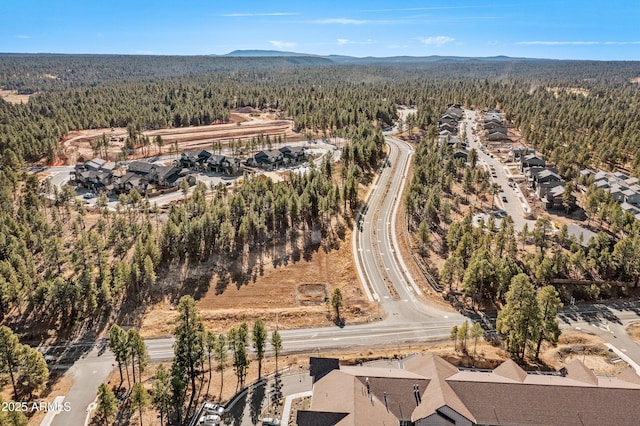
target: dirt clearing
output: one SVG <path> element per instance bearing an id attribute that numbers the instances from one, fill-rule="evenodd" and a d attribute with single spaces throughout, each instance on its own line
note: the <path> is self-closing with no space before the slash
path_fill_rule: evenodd
<path id="1" fill-rule="evenodd" d="M 212 142 L 219 141 L 240 140 L 243 144 L 258 135 L 280 136 L 284 143 L 303 140 L 304 136 L 293 131 L 294 125 L 293 120 L 280 119 L 273 113 L 263 113 L 255 112 L 247 113 L 231 112 L 230 117 L 230 123 L 201 126 L 172 128 L 145 131 L 141 133 L 149 138 L 153 144 L 149 149 L 151 155 L 157 155 L 160 150 L 153 142 L 157 136 L 161 136 L 163 140 L 162 152 L 166 154 L 172 152 L 172 145 L 177 143 L 179 151 L 195 149 L 205 149 L 212 150 Z M 103 133 L 109 140 L 108 154 L 111 160 L 115 159 L 123 150 L 128 133 L 127 128 L 104 128 L 86 130 L 72 131 L 62 139 L 60 150 L 61 155 L 69 165 L 93 158 L 95 154 L 91 146 L 92 142 L 102 137 Z M 135 154 L 129 156 L 136 158 Z"/>
<path id="2" fill-rule="evenodd" d="M 274 262 L 265 260 L 262 271 L 258 273 L 254 280 L 242 285 L 230 284 L 220 292 L 217 274 L 208 278 L 207 289 L 198 300 L 198 307 L 207 328 L 219 332 L 226 331 L 242 322 L 252 322 L 259 318 L 264 320 L 268 328 L 274 330 L 277 312 L 279 328 L 292 328 L 318 326 L 328 326 L 332 324 L 328 307 L 325 300 L 335 288 L 341 288 L 344 300 L 344 314 L 347 323 L 366 322 L 377 316 L 377 304 L 368 302 L 360 283 L 353 260 L 351 241 L 351 230 L 347 230 L 343 240 L 339 240 L 339 247 L 328 251 L 321 247 L 297 260 L 279 261 L 275 267 Z M 166 300 L 152 307 L 144 316 L 141 323 L 141 331 L 146 337 L 171 335 L 176 314 L 170 301 Z"/>
<path id="3" fill-rule="evenodd" d="M 0 98 L 9 103 L 16 104 L 27 103 L 29 99 L 33 94 L 26 95 L 20 94 L 15 90 L 0 90 Z"/>

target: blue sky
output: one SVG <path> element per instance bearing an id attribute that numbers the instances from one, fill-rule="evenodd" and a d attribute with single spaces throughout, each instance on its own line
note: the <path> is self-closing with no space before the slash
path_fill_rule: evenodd
<path id="1" fill-rule="evenodd" d="M 5 0 L 0 8 L 3 20 L 0 30 L 0 52 L 199 55 L 204 54 L 223 54 L 238 49 L 269 49 L 321 54 L 336 54 L 358 56 L 434 55 L 483 56 L 501 55 L 559 59 L 640 60 L 640 0 L 581 1 L 525 0 L 499 1 L 474 1 L 470 0 L 440 1 L 278 1 L 242 2 L 210 0 L 39 0 Z"/>

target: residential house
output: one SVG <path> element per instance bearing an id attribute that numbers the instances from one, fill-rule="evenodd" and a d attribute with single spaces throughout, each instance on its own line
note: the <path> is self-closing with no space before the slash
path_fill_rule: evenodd
<path id="1" fill-rule="evenodd" d="M 560 209 L 572 211 L 576 208 L 576 198 L 572 193 L 567 199 L 568 203 L 569 201 L 568 207 L 564 205 L 565 201 L 565 196 L 566 188 L 564 185 L 564 181 L 559 185 L 553 186 L 547 191 L 546 196 L 541 200 L 544 202 L 547 209 Z"/>
<path id="2" fill-rule="evenodd" d="M 158 166 L 146 161 L 137 160 L 129 163 L 125 174 L 115 179 L 113 185 L 113 190 L 118 193 L 124 193 L 128 192 L 133 188 L 142 194 L 146 193 L 157 181 L 158 175 Z"/>
<path id="3" fill-rule="evenodd" d="M 198 169 L 202 169 L 206 167 L 204 165 L 207 161 L 212 155 L 209 151 L 201 150 L 199 151 L 186 151 L 181 154 L 181 158 L 178 160 L 178 164 L 181 168 Z"/>
<path id="4" fill-rule="evenodd" d="M 602 179 L 594 182 L 594 184 L 596 187 L 596 188 L 605 190 L 609 188 L 609 183 L 607 179 Z"/>
<path id="5" fill-rule="evenodd" d="M 488 134 L 489 136 L 495 133 L 502 133 L 506 135 L 509 133 L 505 127 L 495 127 L 491 129 L 488 129 Z"/>
<path id="6" fill-rule="evenodd" d="M 617 178 L 615 179 L 624 180 L 629 179 L 629 177 L 625 174 L 621 172 L 615 172 L 614 174 L 613 172 L 613 177 Z"/>
<path id="7" fill-rule="evenodd" d="M 357 366 L 335 366 L 325 364 L 320 376 L 314 375 L 310 409 L 297 411 L 297 425 L 302 426 L 334 425 L 339 426 L 379 425 L 527 425 L 635 425 L 640 417 L 640 405 L 632 402 L 640 399 L 640 378 L 632 367 L 628 367 L 616 376 L 597 376 L 578 359 L 571 360 L 559 373 L 529 374 L 510 359 L 493 370 L 459 369 L 435 354 L 418 354 L 401 362 L 401 368 L 381 368 Z M 312 358 L 310 364 L 314 368 L 316 358 Z"/>
<path id="8" fill-rule="evenodd" d="M 75 166 L 73 171 L 70 172 L 71 177 L 79 187 L 87 188 L 96 191 L 107 191 L 113 180 L 113 172 L 115 167 L 115 163 L 96 158 Z"/>
<path id="9" fill-rule="evenodd" d="M 468 153 L 466 150 L 458 149 L 454 151 L 453 156 L 454 159 L 462 159 L 466 162 L 468 158 Z"/>
<path id="10" fill-rule="evenodd" d="M 498 141 L 509 140 L 508 135 L 502 132 L 494 132 L 496 133 L 492 133 L 487 136 L 487 140 L 492 141 Z"/>
<path id="11" fill-rule="evenodd" d="M 306 148 L 297 146 L 295 147 L 287 146 L 283 146 L 279 150 L 283 155 L 286 162 L 291 163 L 298 163 L 306 160 Z"/>
<path id="12" fill-rule="evenodd" d="M 157 184 L 161 186 L 168 187 L 175 187 L 178 183 L 181 178 L 189 175 L 189 169 L 184 169 L 179 166 L 173 165 L 169 166 L 161 166 L 157 167 Z"/>
<path id="13" fill-rule="evenodd" d="M 549 192 L 553 189 L 557 187 L 563 187 L 565 184 L 565 182 L 561 180 L 549 180 L 551 181 L 539 182 L 535 187 L 537 196 L 542 200 L 549 198 L 553 203 L 552 197 L 549 196 Z"/>
<path id="14" fill-rule="evenodd" d="M 218 173 L 223 173 L 229 175 L 237 174 L 240 169 L 240 162 L 237 158 L 224 156 L 220 155 L 212 155 L 208 160 L 206 164 L 208 170 Z"/>
<path id="15" fill-rule="evenodd" d="M 254 155 L 253 160 L 254 163 L 266 169 L 272 170 L 282 165 L 284 161 L 284 157 L 283 153 L 278 150 L 273 150 L 265 151 L 263 150 Z"/>
<path id="16" fill-rule="evenodd" d="M 520 161 L 521 158 L 527 155 L 535 153 L 535 150 L 532 148 L 528 148 L 523 147 L 519 148 L 515 148 L 511 150 L 511 160 L 515 162 Z"/>
<path id="17" fill-rule="evenodd" d="M 625 188 L 622 187 L 616 183 L 613 183 L 608 190 L 614 200 L 620 203 L 624 201 L 625 197 L 624 192 Z"/>
<path id="18" fill-rule="evenodd" d="M 640 209 L 626 202 L 622 202 L 620 205 L 621 209 L 623 212 L 627 212 L 633 215 L 640 213 Z"/>
<path id="19" fill-rule="evenodd" d="M 492 120 L 492 121 L 485 122 L 483 125 L 483 130 L 488 130 L 490 131 L 496 129 L 505 129 L 504 133 L 506 133 L 506 129 L 502 123 L 497 121 Z"/>
<path id="20" fill-rule="evenodd" d="M 443 123 L 442 122 L 439 126 L 439 130 L 441 131 L 443 130 L 447 130 L 451 132 L 452 133 L 457 133 L 457 125 L 453 125 L 447 122 Z"/>
<path id="21" fill-rule="evenodd" d="M 624 197 L 624 202 L 634 205 L 640 205 L 640 193 L 633 189 L 629 188 L 625 190 L 622 193 Z"/>
<path id="22" fill-rule="evenodd" d="M 528 154 L 521 157 L 521 170 L 524 170 L 525 168 L 538 167 L 543 167 L 547 166 L 545 160 L 541 158 L 534 154 Z"/>

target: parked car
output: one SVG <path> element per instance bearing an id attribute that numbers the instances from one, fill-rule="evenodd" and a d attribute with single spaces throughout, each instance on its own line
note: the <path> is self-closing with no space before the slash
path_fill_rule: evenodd
<path id="1" fill-rule="evenodd" d="M 502 201 L 504 202 L 508 202 L 506 196 L 502 196 Z"/>
<path id="2" fill-rule="evenodd" d="M 92 192 L 87 192 L 89 193 L 85 193 L 83 197 L 86 199 L 91 199 L 95 197 L 96 195 L 96 194 Z"/>

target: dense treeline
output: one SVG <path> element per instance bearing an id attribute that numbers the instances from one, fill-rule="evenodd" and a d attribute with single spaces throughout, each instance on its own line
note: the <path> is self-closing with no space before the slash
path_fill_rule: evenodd
<path id="1" fill-rule="evenodd" d="M 520 60 L 416 62 L 392 64 L 338 65 L 321 58 L 247 58 L 30 55 L 6 55 L 0 65 L 0 85 L 41 92 L 24 105 L 10 105 L 0 101 L 0 154 L 9 148 L 27 161 L 56 157 L 59 139 L 70 130 L 132 126 L 141 130 L 207 124 L 226 121 L 232 108 L 245 106 L 274 109 L 294 119 L 298 130 L 318 132 L 333 136 L 349 126 L 375 122 L 388 125 L 395 118 L 394 104 L 418 105 L 419 109 L 413 124 L 427 130 L 450 98 L 469 106 L 503 108 L 526 139 L 558 165 L 562 173 L 573 174 L 577 168 L 588 166 L 640 168 L 640 142 L 638 123 L 640 88 L 629 80 L 638 77 L 637 64 L 632 62 L 551 61 Z M 69 83 L 63 84 L 49 76 L 70 71 Z"/>
<path id="2" fill-rule="evenodd" d="M 391 99 L 382 99 L 370 84 L 366 91 L 357 83 L 329 79 L 318 69 L 303 73 L 282 71 L 270 77 L 254 73 L 241 77 L 234 77 L 228 74 L 217 74 L 149 83 L 140 82 L 105 84 L 92 88 L 72 89 L 38 95 L 25 105 L 11 105 L 0 101 L 0 153 L 10 149 L 24 159 L 35 160 L 44 157 L 55 158 L 59 139 L 71 130 L 130 126 L 143 130 L 208 124 L 227 121 L 232 108 L 249 106 L 260 109 L 271 108 L 293 118 L 298 130 L 322 131 L 326 135 L 334 136 L 343 129 L 377 122 L 390 124 L 395 117 L 395 107 Z"/>

